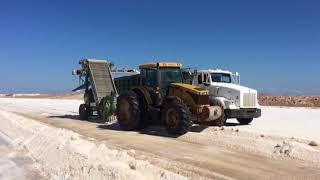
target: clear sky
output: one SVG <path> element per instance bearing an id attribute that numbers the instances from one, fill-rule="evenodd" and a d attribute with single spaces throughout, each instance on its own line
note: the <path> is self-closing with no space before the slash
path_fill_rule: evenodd
<path id="1" fill-rule="evenodd" d="M 140 63 L 150 62 L 156 59 L 164 61 L 180 61 L 185 67 L 208 68 L 220 68 L 240 72 L 243 84 L 260 90 L 297 90 L 306 92 L 315 91 L 320 92 L 320 1 L 314 0 L 255 0 L 249 1 L 245 0 L 205 1 L 170 0 L 144 1 L 136 0 L 92 1 L 86 0 L 22 1 L 1 1 L 0 10 L 0 56 L 1 68 L 0 93 L 13 92 L 68 92 L 77 85 L 77 79 L 71 75 L 71 70 L 78 67 L 78 60 L 84 57 L 91 58 L 108 59 L 114 62 L 117 67 L 137 67 Z"/>

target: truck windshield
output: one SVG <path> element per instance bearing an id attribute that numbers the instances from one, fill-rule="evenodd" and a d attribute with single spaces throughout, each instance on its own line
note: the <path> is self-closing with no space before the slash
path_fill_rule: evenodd
<path id="1" fill-rule="evenodd" d="M 228 83 L 232 83 L 231 75 L 230 74 L 220 73 L 211 73 L 211 76 L 212 82 L 219 82 Z"/>
<path id="2" fill-rule="evenodd" d="M 160 68 L 161 78 L 161 85 L 164 87 L 168 86 L 171 83 L 182 83 L 183 81 L 182 73 L 180 68 Z"/>

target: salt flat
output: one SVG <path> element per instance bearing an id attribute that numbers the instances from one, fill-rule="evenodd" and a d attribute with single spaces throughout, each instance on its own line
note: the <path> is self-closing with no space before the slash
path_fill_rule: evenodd
<path id="1" fill-rule="evenodd" d="M 254 120 L 251 125 L 241 126 L 237 126 L 237 128 L 246 130 L 259 132 L 259 131 L 263 130 L 263 133 L 268 133 L 285 136 L 290 136 L 303 138 L 320 140 L 320 133 L 319 129 L 320 125 L 320 108 L 291 107 L 274 107 L 262 106 L 262 116 L 259 118 Z M 80 100 L 73 100 L 51 99 L 9 98 L 0 98 L 0 109 L 7 110 L 15 112 L 31 112 L 46 113 L 52 115 L 77 115 L 79 105 L 83 102 Z M 237 123 L 236 119 L 229 119 L 228 122 Z"/>
<path id="2" fill-rule="evenodd" d="M 268 133 L 278 135 L 286 136 L 290 136 L 298 138 L 320 140 L 320 133 L 319 129 L 320 125 L 320 108 L 293 107 L 276 107 L 266 106 L 268 107 L 262 106 L 262 116 L 259 118 L 254 120 L 250 126 L 239 126 L 240 129 L 242 129 L 264 133 Z M 236 119 L 231 119 L 227 121 L 236 123 Z"/>
<path id="3" fill-rule="evenodd" d="M 79 100 L 43 99 L 0 98 L 0 130 L 6 134 L 2 139 L 8 136 L 16 143 L 21 142 L 34 159 L 39 162 L 46 176 L 61 177 L 72 177 L 69 179 L 76 179 L 80 177 L 117 177 L 124 177 L 147 178 L 143 171 L 147 169 L 149 173 L 148 178 L 159 179 L 183 178 L 196 179 L 200 177 L 211 179 L 268 179 L 281 178 L 316 179 L 320 176 L 320 148 L 309 146 L 308 144 L 312 139 L 319 143 L 319 134 L 318 129 L 320 113 L 320 109 L 304 108 L 262 107 L 262 117 L 254 120 L 251 125 L 240 125 L 234 119 L 230 119 L 225 127 L 194 126 L 190 132 L 182 136 L 174 138 L 168 137 L 164 127 L 151 126 L 138 132 L 122 131 L 116 122 L 109 124 L 78 120 L 78 106 L 83 102 Z M 11 164 L 9 160 L 5 160 L 2 164 L 6 167 Z M 83 171 L 89 166 L 94 167 L 92 172 Z M 55 158 L 56 153 L 60 156 L 60 160 Z M 70 157 L 60 161 L 63 156 Z M 106 159 L 112 157 L 112 161 Z"/>

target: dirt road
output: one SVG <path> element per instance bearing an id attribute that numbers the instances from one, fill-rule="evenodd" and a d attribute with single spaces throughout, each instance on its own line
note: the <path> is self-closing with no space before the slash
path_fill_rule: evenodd
<path id="1" fill-rule="evenodd" d="M 145 160 L 152 164 L 193 179 L 268 179 L 275 178 L 318 179 L 320 176 L 320 159 L 318 147 L 308 147 L 308 139 L 298 137 L 292 138 L 289 129 L 289 133 L 276 125 L 276 133 L 273 134 L 274 130 L 270 126 L 266 128 L 266 133 L 256 133 L 265 127 L 259 127 L 259 124 L 264 124 L 267 120 L 263 118 L 259 119 L 250 126 L 237 126 L 232 120 L 228 127 L 222 128 L 198 126 L 194 126 L 191 132 L 177 138 L 169 137 L 163 128 L 159 127 L 150 127 L 139 132 L 127 132 L 121 131 L 116 123 L 110 124 L 103 124 L 92 122 L 78 120 L 77 111 L 79 105 L 82 101 L 69 100 L 27 99 L 10 99 L 0 98 L 0 110 L 14 112 L 18 114 L 56 127 L 68 129 L 78 133 L 89 139 L 94 138 L 94 143 L 104 143 L 107 147 L 117 149 L 125 149 L 129 151 L 135 151 L 131 155 L 138 159 Z M 277 109 L 263 108 L 264 117 L 272 118 L 272 113 L 282 110 Z M 320 110 L 310 110 L 312 115 L 320 114 Z M 306 137 L 316 137 L 317 133 L 311 130 L 312 133 Z M 298 132 L 294 131 L 295 136 L 302 132 Z M 296 109 L 292 110 L 296 112 L 300 110 Z"/>

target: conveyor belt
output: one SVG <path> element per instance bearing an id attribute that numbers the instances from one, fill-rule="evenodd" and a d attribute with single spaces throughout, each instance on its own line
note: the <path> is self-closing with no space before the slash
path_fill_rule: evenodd
<path id="1" fill-rule="evenodd" d="M 107 62 L 106 61 L 94 60 L 88 60 L 88 64 L 90 72 L 90 77 L 92 85 L 92 88 L 94 96 L 96 102 L 100 102 L 100 100 L 113 92 L 117 93 L 112 77 L 111 71 L 109 66 Z"/>

